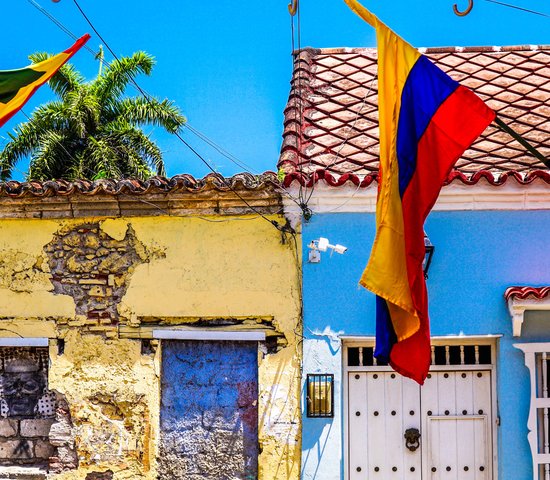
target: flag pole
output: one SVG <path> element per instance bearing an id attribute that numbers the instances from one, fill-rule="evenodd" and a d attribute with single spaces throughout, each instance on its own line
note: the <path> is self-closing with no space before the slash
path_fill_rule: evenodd
<path id="1" fill-rule="evenodd" d="M 534 147 L 525 139 L 519 134 L 502 121 L 497 115 L 495 118 L 495 122 L 501 130 L 507 133 L 511 136 L 530 152 L 534 156 L 543 163 L 546 167 L 550 168 L 550 159 L 545 157 Z"/>

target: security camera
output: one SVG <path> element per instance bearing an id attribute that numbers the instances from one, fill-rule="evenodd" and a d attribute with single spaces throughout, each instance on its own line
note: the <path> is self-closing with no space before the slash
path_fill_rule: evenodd
<path id="1" fill-rule="evenodd" d="M 334 246 L 333 251 L 337 253 L 342 254 L 346 252 L 348 248 L 342 245 L 338 244 Z"/>
<path id="2" fill-rule="evenodd" d="M 328 239 L 323 237 L 319 237 L 321 238 L 313 240 L 307 245 L 310 250 L 309 254 L 308 259 L 310 263 L 319 263 L 321 258 L 320 252 L 326 252 L 330 247 L 331 251 L 331 256 L 334 251 L 335 253 L 342 254 L 347 251 L 347 247 L 339 244 L 333 245 L 330 244 Z"/>
<path id="3" fill-rule="evenodd" d="M 327 238 L 322 237 L 321 236 L 317 242 L 317 248 L 319 251 L 326 252 L 328 246 L 329 247 L 330 246 L 329 241 Z"/>

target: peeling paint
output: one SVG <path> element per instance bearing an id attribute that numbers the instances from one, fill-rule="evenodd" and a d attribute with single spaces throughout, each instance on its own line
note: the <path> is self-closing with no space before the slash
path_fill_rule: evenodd
<path id="1" fill-rule="evenodd" d="M 192 325 L 197 328 L 265 331 L 268 341 L 258 346 L 262 353 L 257 358 L 259 387 L 258 406 L 259 480 L 294 480 L 299 478 L 300 460 L 300 285 L 298 276 L 299 254 L 293 250 L 293 242 L 282 245 L 280 234 L 264 220 L 210 222 L 190 217 L 134 217 L 113 219 L 51 220 L 0 220 L 0 337 L 50 337 L 49 387 L 65 399 L 70 421 L 58 422 L 57 450 L 69 466 L 71 458 L 75 468 L 64 468 L 53 460 L 49 477 L 61 480 L 109 479 L 118 480 L 157 480 L 158 474 L 161 354 L 162 343 L 143 348 L 141 340 L 121 337 L 123 329 L 139 331 L 153 319 L 160 326 Z M 250 393 L 243 383 L 237 393 L 244 402 Z M 56 338 L 64 341 L 62 349 L 57 345 Z M 272 216 L 280 223 L 285 223 L 281 217 Z"/>

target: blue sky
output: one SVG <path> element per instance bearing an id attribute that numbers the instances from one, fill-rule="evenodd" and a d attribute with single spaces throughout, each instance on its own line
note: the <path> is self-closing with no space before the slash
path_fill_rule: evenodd
<path id="1" fill-rule="evenodd" d="M 80 5 L 108 44 L 119 55 L 128 55 L 138 50 L 144 50 L 156 57 L 157 65 L 151 77 L 141 77 L 137 80 L 147 92 L 161 98 L 169 98 L 178 104 L 192 126 L 241 161 L 247 167 L 238 166 L 201 141 L 188 130 L 182 135 L 218 171 L 227 176 L 246 169 L 255 173 L 275 169 L 281 142 L 283 112 L 288 94 L 292 67 L 290 21 L 286 0 L 240 1 L 215 0 L 211 2 L 160 0 L 78 0 Z M 467 17 L 457 17 L 452 10 L 453 0 L 368 0 L 365 4 L 396 32 L 417 47 L 483 45 L 550 44 L 550 4 L 539 0 L 504 0 L 523 8 L 539 11 L 549 17 L 539 16 L 505 7 L 486 0 L 476 0 L 472 11 Z M 0 70 L 26 67 L 28 54 L 35 51 L 60 52 L 72 44 L 72 39 L 31 4 L 31 0 L 4 0 Z M 374 31 L 354 15 L 341 0 L 301 0 L 301 45 L 319 48 L 375 46 Z M 209 170 L 179 140 L 160 131 L 150 129 L 165 154 L 168 176 L 186 172 L 202 178 Z M 96 50 L 101 43 L 84 20 L 72 0 L 33 0 L 54 16 L 76 35 L 93 34 L 87 45 Z M 81 50 L 72 62 L 90 79 L 97 74 L 98 64 L 89 52 Z M 28 115 L 36 105 L 53 97 L 45 85 L 24 109 Z M 26 119 L 20 113 L 0 130 L 0 144 L 17 123 Z M 21 179 L 28 165 L 20 164 L 14 178 Z M 457 0 L 459 8 L 467 7 L 467 0 Z M 127 93 L 135 95 L 131 87 Z"/>

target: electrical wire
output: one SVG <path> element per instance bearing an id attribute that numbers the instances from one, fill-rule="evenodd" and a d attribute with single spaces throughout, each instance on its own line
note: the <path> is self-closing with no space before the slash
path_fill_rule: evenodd
<path id="1" fill-rule="evenodd" d="M 510 8 L 515 9 L 543 17 L 550 18 L 550 15 L 540 12 L 533 10 L 528 9 L 511 4 L 506 3 L 495 0 L 484 0 L 487 2 L 496 4 L 504 6 Z"/>
<path id="2" fill-rule="evenodd" d="M 79 38 L 67 28 L 56 18 L 34 0 L 26 0 L 55 24 L 59 28 L 66 34 L 74 40 Z M 97 56 L 99 52 L 95 52 L 87 43 L 83 47 L 88 51 L 95 56 Z"/>
<path id="3" fill-rule="evenodd" d="M 253 174 L 258 175 L 259 173 L 236 157 L 224 149 L 204 134 L 191 125 L 188 121 L 183 127 L 187 129 L 192 133 L 217 151 L 223 156 L 244 170 Z"/>
<path id="4" fill-rule="evenodd" d="M 287 232 L 291 234 L 293 230 L 290 226 L 288 222 L 284 225 L 280 225 L 277 221 L 269 219 L 264 214 L 254 207 L 228 183 L 222 175 L 223 182 L 243 203 L 255 213 L 274 226 L 275 228 L 283 233 Z M 73 2 L 86 21 L 114 58 L 118 61 L 118 57 L 96 28 L 80 6 L 77 0 L 73 0 Z M 180 133 L 176 131 L 174 135 L 214 174 L 218 174 L 208 161 L 182 137 Z M 148 103 L 154 108 L 156 108 L 156 104 L 151 101 L 150 97 L 139 85 L 135 79 L 131 79 L 131 81 Z"/>
<path id="5" fill-rule="evenodd" d="M 203 133 L 188 123 L 183 126 L 186 128 L 201 140 L 209 145 L 220 153 L 220 154 L 245 171 L 256 175 L 251 167 L 224 149 Z M 36 8 L 64 32 L 72 38 L 76 40 L 77 36 L 73 33 L 51 14 L 34 0 L 28 0 L 28 2 Z M 285 189 L 279 185 L 274 185 L 277 190 L 295 203 L 300 206 L 300 202 Z M 97 59 L 99 54 L 86 45 L 86 49 Z M 111 65 L 107 60 L 104 60 L 108 67 Z M 134 84 L 131 85 L 135 88 Z M 146 91 L 145 93 L 150 96 Z"/>
<path id="6" fill-rule="evenodd" d="M 288 222 L 284 225 L 280 225 L 277 221 L 269 219 L 261 212 L 254 207 L 228 183 L 225 177 L 221 176 L 224 183 L 242 202 L 256 214 L 274 226 L 275 228 L 283 233 L 294 233 Z M 114 58 L 118 61 L 118 57 L 93 24 L 79 4 L 77 0 L 73 0 L 73 2 L 90 27 L 105 46 Z M 174 132 L 174 135 L 213 173 L 218 175 L 218 173 L 198 152 L 181 136 L 179 132 Z M 77 38 L 65 26 L 33 0 L 27 0 L 34 6 L 45 15 L 67 34 L 73 38 Z M 152 107 L 156 109 L 156 105 L 151 101 L 151 97 L 141 88 L 135 79 L 131 79 L 132 84 Z M 97 55 L 93 50 L 90 50 L 92 54 Z"/>

